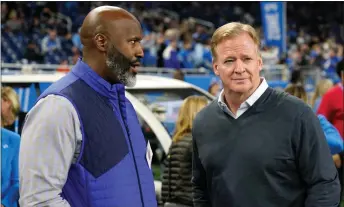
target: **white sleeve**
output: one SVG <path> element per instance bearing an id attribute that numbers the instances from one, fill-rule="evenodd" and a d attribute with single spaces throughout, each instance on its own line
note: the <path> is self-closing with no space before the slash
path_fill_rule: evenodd
<path id="1" fill-rule="evenodd" d="M 70 207 L 67 201 L 60 196 L 62 189 L 65 184 L 72 161 L 78 147 L 81 142 L 82 136 L 80 126 L 80 122 L 76 110 L 69 100 L 61 96 L 49 95 L 37 103 L 28 114 L 26 120 L 22 133 L 19 157 L 20 193 L 20 197 L 19 202 L 20 206 L 30 207 L 34 206 L 55 207 Z"/>
<path id="2" fill-rule="evenodd" d="M 44 37 L 41 43 L 42 54 L 43 53 L 49 52 L 48 51 L 49 49 L 47 45 L 48 39 L 46 36 L 45 39 Z"/>

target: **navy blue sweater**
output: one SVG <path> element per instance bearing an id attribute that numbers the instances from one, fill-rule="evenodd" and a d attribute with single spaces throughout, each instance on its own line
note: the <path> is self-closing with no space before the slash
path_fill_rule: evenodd
<path id="1" fill-rule="evenodd" d="M 221 110 L 216 100 L 199 113 L 194 121 L 193 134 L 193 180 L 194 206 L 199 207 L 211 206 L 216 207 L 277 207 L 337 207 L 339 202 L 340 188 L 336 170 L 323 132 L 318 119 L 311 108 L 298 99 L 281 92 L 268 88 L 252 107 L 236 120 Z"/>

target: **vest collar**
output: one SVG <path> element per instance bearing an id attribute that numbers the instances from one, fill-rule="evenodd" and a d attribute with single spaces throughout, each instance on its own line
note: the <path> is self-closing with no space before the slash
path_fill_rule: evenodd
<path id="1" fill-rule="evenodd" d="M 119 83 L 117 84 L 111 84 L 98 75 L 93 69 L 84 62 L 83 63 L 82 58 L 79 58 L 78 62 L 76 64 L 73 68 L 72 73 L 84 81 L 91 87 L 95 90 L 102 95 L 111 99 L 118 99 L 119 96 L 124 98 L 125 89 L 124 85 Z"/>

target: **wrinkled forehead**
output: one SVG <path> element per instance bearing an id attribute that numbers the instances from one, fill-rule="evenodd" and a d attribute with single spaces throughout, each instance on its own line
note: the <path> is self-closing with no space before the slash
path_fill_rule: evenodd
<path id="1" fill-rule="evenodd" d="M 247 38 L 238 36 L 239 37 L 230 38 L 226 38 L 219 42 L 219 43 L 216 47 L 217 54 L 221 56 L 222 55 L 226 56 L 227 55 L 235 53 L 236 54 L 240 53 L 243 54 L 251 55 L 256 53 L 258 48 L 258 47 L 251 38 Z"/>

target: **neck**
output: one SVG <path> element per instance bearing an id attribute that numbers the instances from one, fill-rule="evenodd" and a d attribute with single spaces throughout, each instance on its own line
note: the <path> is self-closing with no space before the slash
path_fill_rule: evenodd
<path id="1" fill-rule="evenodd" d="M 261 80 L 256 84 L 255 84 L 253 88 L 248 91 L 244 93 L 240 93 L 232 91 L 229 89 L 224 88 L 224 100 L 227 105 L 231 111 L 235 114 L 240 107 L 240 105 L 246 101 L 254 92 L 259 86 L 261 82 Z"/>
<path id="2" fill-rule="evenodd" d="M 116 79 L 112 78 L 111 79 L 112 74 L 109 74 L 109 69 L 108 69 L 106 64 L 106 60 L 102 60 L 98 58 L 94 58 L 98 56 L 98 54 L 94 54 L 83 51 L 84 54 L 82 60 L 85 63 L 96 73 L 102 78 L 111 84 L 114 84 L 119 83 Z"/>
<path id="3" fill-rule="evenodd" d="M 240 107 L 241 104 L 245 101 L 246 101 L 249 96 L 250 95 L 242 94 L 243 93 L 228 92 L 224 91 L 224 96 L 225 102 L 231 111 L 235 114 L 237 114 L 236 113 Z"/>
<path id="4" fill-rule="evenodd" d="M 96 50 L 92 48 L 88 48 L 87 46 L 84 46 L 83 50 L 83 54 L 82 61 L 85 63 L 93 70 L 102 77 L 104 76 L 101 76 L 106 67 L 105 60 L 102 60 L 105 58 L 99 53 L 92 50 Z"/>

